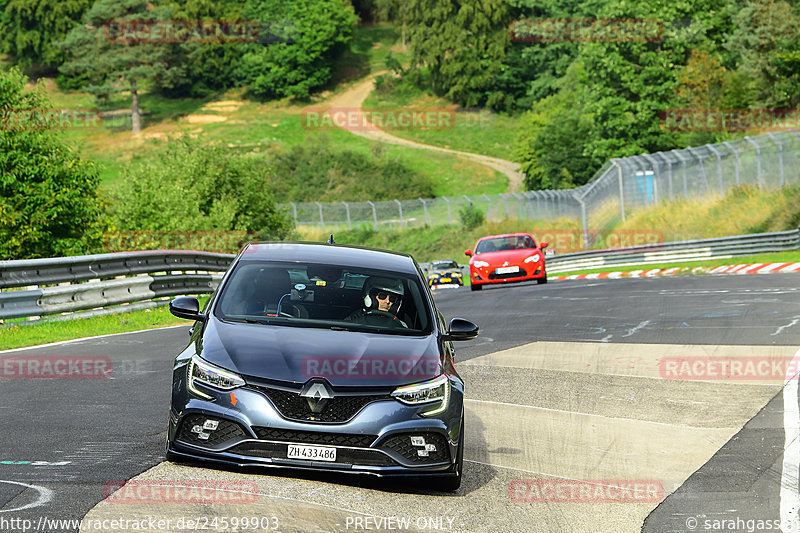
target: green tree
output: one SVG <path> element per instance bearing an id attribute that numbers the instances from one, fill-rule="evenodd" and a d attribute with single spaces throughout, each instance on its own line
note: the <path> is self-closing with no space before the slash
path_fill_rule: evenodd
<path id="1" fill-rule="evenodd" d="M 60 46 L 69 54 L 69 59 L 59 69 L 67 76 L 86 76 L 90 81 L 83 89 L 103 97 L 113 92 L 129 91 L 131 95 L 132 131 L 136 135 L 141 131 L 141 116 L 138 99 L 141 82 L 168 88 L 181 78 L 183 72 L 175 52 L 175 45 L 157 41 L 139 42 L 126 36 L 126 24 L 134 27 L 146 21 L 170 19 L 170 10 L 164 6 L 155 7 L 146 0 L 98 0 L 85 15 L 85 23 L 73 29 Z M 112 27 L 120 29 L 118 34 Z"/>
<path id="2" fill-rule="evenodd" d="M 735 27 L 731 33 L 728 45 L 737 58 L 740 70 L 750 76 L 750 85 L 756 93 L 757 105 L 771 108 L 782 107 L 796 103 L 798 89 L 785 85 L 785 76 L 792 76 L 792 48 L 797 49 L 797 29 L 800 24 L 800 17 L 797 12 L 796 2 L 791 3 L 781 0 L 747 0 L 733 18 Z"/>
<path id="3" fill-rule="evenodd" d="M 41 85 L 33 91 L 23 91 L 26 79 L 16 68 L 8 72 L 0 72 L 0 259 L 14 259 L 59 256 L 85 253 L 100 242 L 101 209 L 96 190 L 99 180 L 96 168 L 93 163 L 85 161 L 65 142 L 54 128 L 50 104 Z"/>
<path id="4" fill-rule="evenodd" d="M 585 110 L 583 86 L 586 82 L 586 76 L 579 63 L 574 63 L 559 83 L 560 91 L 537 102 L 525 116 L 517 140 L 515 154 L 525 176 L 525 185 L 529 190 L 569 188 L 584 184 L 592 177 L 596 162 L 588 154 L 590 150 L 588 141 L 592 126 L 592 118 Z"/>
<path id="5" fill-rule="evenodd" d="M 287 217 L 277 209 L 269 188 L 266 166 L 260 160 L 236 156 L 219 145 L 205 145 L 187 135 L 170 142 L 167 150 L 159 159 L 128 168 L 123 183 L 115 193 L 112 214 L 115 226 L 119 230 L 184 231 L 213 230 L 233 230 L 258 232 L 261 238 L 283 239 L 293 228 Z"/>
<path id="6" fill-rule="evenodd" d="M 502 63 L 510 42 L 508 26 L 516 14 L 504 0 L 442 0 L 435 2 L 424 0 L 408 0 L 409 42 L 412 54 L 412 67 L 418 70 L 424 68 L 429 72 L 432 91 L 467 107 L 481 106 L 498 107 L 507 107 L 508 95 L 496 88 L 494 80 L 502 74 L 504 67 Z"/>
<path id="7" fill-rule="evenodd" d="M 0 3 L 4 8 L 0 21 L 0 32 L 4 45 L 5 52 L 9 54 L 14 63 L 24 69 L 33 68 L 46 70 L 55 69 L 64 60 L 63 53 L 54 44 L 63 40 L 71 29 L 77 25 L 93 0 L 8 0 Z"/>
<path id="8" fill-rule="evenodd" d="M 308 0 L 301 2 L 294 0 L 249 0 L 243 14 L 245 18 L 259 21 L 266 38 L 263 42 L 244 46 L 246 51 L 241 59 L 238 72 L 242 82 L 249 85 L 249 93 L 261 98 L 307 98 L 312 90 L 322 86 L 331 79 L 333 59 L 352 38 L 357 20 L 352 4 L 347 0 Z"/>

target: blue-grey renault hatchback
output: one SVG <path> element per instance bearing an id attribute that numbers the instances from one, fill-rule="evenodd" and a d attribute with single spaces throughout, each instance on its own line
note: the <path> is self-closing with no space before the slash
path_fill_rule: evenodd
<path id="1" fill-rule="evenodd" d="M 434 304 L 422 271 L 410 255 L 358 247 L 311 243 L 260 243 L 247 245 L 234 260 L 202 312 L 196 298 L 182 297 L 170 303 L 174 315 L 196 321 L 188 347 L 175 359 L 167 452 L 168 460 L 201 460 L 219 463 L 322 470 L 389 476 L 430 476 L 440 490 L 456 490 L 461 484 L 464 440 L 463 382 L 455 371 L 452 341 L 474 339 L 478 333 L 477 325 L 455 317 L 448 326 Z"/>

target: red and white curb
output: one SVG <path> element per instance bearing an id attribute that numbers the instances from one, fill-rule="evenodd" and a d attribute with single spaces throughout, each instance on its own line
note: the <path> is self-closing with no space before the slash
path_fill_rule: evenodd
<path id="1" fill-rule="evenodd" d="M 669 276 L 685 274 L 764 274 L 800 272 L 800 263 L 758 263 L 754 264 L 726 265 L 716 267 L 686 267 L 678 268 L 641 270 L 618 272 L 609 272 L 560 276 L 548 276 L 548 281 L 556 281 L 590 279 L 613 279 L 639 277 Z"/>

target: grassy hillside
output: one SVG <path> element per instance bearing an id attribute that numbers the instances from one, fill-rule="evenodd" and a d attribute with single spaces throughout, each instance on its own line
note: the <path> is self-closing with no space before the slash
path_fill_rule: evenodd
<path id="1" fill-rule="evenodd" d="M 731 190 L 725 197 L 702 200 L 678 200 L 629 213 L 624 223 L 610 223 L 602 228 L 603 232 L 596 236 L 595 248 L 604 248 L 613 243 L 658 237 L 662 243 L 679 240 L 720 237 L 759 232 L 779 231 L 795 229 L 800 225 L 800 188 L 786 188 L 776 191 L 761 192 L 756 188 L 746 186 Z M 568 245 L 581 242 L 581 227 L 579 221 L 572 219 L 560 219 L 553 221 L 533 220 L 529 221 L 511 220 L 498 223 L 487 223 L 468 231 L 459 226 L 440 226 L 375 232 L 370 229 L 336 232 L 336 242 L 382 248 L 411 253 L 419 261 L 443 258 L 464 259 L 463 251 L 474 246 L 479 237 L 496 233 L 530 232 L 538 239 L 551 241 L 551 247 L 562 253 L 575 250 Z M 301 234 L 304 240 L 324 240 L 328 236 L 314 231 Z"/>
<path id="2" fill-rule="evenodd" d="M 94 122 L 82 122 L 65 129 L 64 135 L 80 147 L 84 155 L 100 165 L 102 188 L 113 188 L 122 178 L 124 166 L 150 158 L 164 151 L 167 140 L 186 132 L 210 143 L 220 143 L 242 154 L 270 154 L 297 146 L 312 147 L 323 144 L 334 150 L 350 150 L 373 158 L 376 143 L 336 128 L 324 131 L 307 129 L 302 120 L 304 109 L 323 107 L 329 98 L 346 90 L 357 80 L 368 74 L 384 69 L 385 58 L 389 53 L 401 60 L 406 60 L 407 53 L 399 45 L 399 37 L 391 25 L 361 26 L 348 52 L 339 59 L 339 73 L 329 89 L 318 94 L 309 102 L 278 101 L 265 103 L 244 99 L 240 89 L 205 99 L 169 99 L 145 91 L 140 96 L 140 106 L 143 113 L 143 131 L 139 137 L 130 135 L 129 100 L 128 92 L 119 93 L 100 105 L 88 93 L 59 91 L 51 79 L 45 82 L 56 109 L 100 111 L 104 118 Z M 458 194 L 464 186 L 477 193 L 493 194 L 507 191 L 507 178 L 500 173 L 471 161 L 450 155 L 422 150 L 413 150 L 387 145 L 380 149 L 381 157 L 393 159 L 433 183 L 433 193 L 438 196 Z M 278 193 L 277 201 L 284 201 Z"/>

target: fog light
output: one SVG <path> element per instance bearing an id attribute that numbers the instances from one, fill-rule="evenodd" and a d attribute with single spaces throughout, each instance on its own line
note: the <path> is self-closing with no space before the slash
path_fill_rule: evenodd
<path id="1" fill-rule="evenodd" d="M 198 433 L 198 434 L 203 432 L 203 427 L 202 427 L 199 425 L 194 425 L 191 431 L 193 433 Z"/>
<path id="2" fill-rule="evenodd" d="M 433 444 L 426 444 L 425 447 L 425 451 L 428 452 L 436 452 L 436 446 Z"/>
<path id="3" fill-rule="evenodd" d="M 418 436 L 412 436 L 411 438 L 411 442 L 413 446 L 425 446 L 426 444 L 424 437 Z"/>
<path id="4" fill-rule="evenodd" d="M 418 456 L 421 457 L 428 457 L 429 455 L 428 451 L 426 450 L 417 450 Z"/>
<path id="5" fill-rule="evenodd" d="M 202 432 L 198 434 L 198 438 L 201 440 L 208 440 L 210 436 L 210 433 L 204 432 Z"/>
<path id="6" fill-rule="evenodd" d="M 213 420 L 206 420 L 203 426 L 203 429 L 213 431 L 217 429 L 219 424 L 219 421 Z"/>

